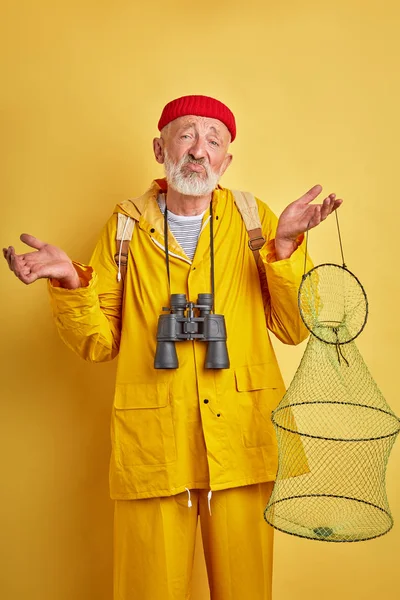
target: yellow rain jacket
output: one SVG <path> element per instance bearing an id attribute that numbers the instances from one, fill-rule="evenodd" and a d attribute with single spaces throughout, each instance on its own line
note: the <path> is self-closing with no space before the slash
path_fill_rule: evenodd
<path id="1" fill-rule="evenodd" d="M 277 219 L 264 203 L 257 200 L 264 235 L 267 241 L 260 253 L 265 269 L 268 286 L 262 294 L 257 266 L 248 244 L 248 234 L 231 192 L 219 186 L 213 193 L 213 214 L 215 258 L 215 312 L 225 316 L 230 367 L 226 370 L 206 370 L 204 366 L 207 343 L 200 341 L 176 342 L 179 365 L 177 370 L 156 370 L 153 365 L 156 346 L 157 321 L 163 307 L 169 306 L 169 292 L 164 249 L 163 218 L 156 201 L 160 188 L 165 186 L 165 180 L 155 181 L 142 197 L 119 204 L 104 229 L 88 267 L 74 262 L 83 286 L 76 290 L 65 290 L 54 280 L 49 285 L 53 311 L 57 327 L 64 342 L 84 359 L 95 362 L 112 360 L 119 352 L 117 376 L 111 423 L 112 451 L 110 470 L 110 492 L 113 499 L 133 499 L 173 495 L 195 487 L 217 490 L 273 480 L 277 469 L 277 446 L 270 415 L 284 394 L 284 385 L 271 344 L 267 328 L 284 343 L 297 344 L 306 337 L 307 331 L 301 321 L 297 304 L 297 294 L 304 268 L 304 250 L 302 244 L 288 260 L 275 261 L 274 238 Z M 209 215 L 206 211 L 194 259 L 190 261 L 169 231 L 171 293 L 185 293 L 188 300 L 196 302 L 198 294 L 210 292 L 210 250 Z M 136 221 L 129 252 L 126 280 L 117 282 L 116 235 L 118 211 L 128 215 Z"/>

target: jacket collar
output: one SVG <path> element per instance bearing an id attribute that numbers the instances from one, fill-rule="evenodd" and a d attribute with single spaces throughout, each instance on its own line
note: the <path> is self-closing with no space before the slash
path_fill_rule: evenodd
<path id="1" fill-rule="evenodd" d="M 148 206 L 154 204 L 157 200 L 158 194 L 161 192 L 166 193 L 168 188 L 167 182 L 165 178 L 154 180 L 151 185 L 145 193 L 137 198 L 129 199 L 118 204 L 116 208 L 116 212 L 121 212 L 131 217 L 136 220 L 139 220 L 141 215 L 144 215 Z M 219 184 L 213 192 L 213 204 L 215 207 L 218 201 L 219 193 L 217 192 L 224 190 Z"/>
<path id="2" fill-rule="evenodd" d="M 158 243 L 164 247 L 164 218 L 157 204 L 157 198 L 160 192 L 166 193 L 168 188 L 166 178 L 154 180 L 149 188 L 142 196 L 124 201 L 117 205 L 115 211 L 123 213 L 137 221 L 140 228 L 148 232 Z M 204 253 L 208 249 L 209 241 L 204 239 L 204 234 L 207 235 L 206 230 L 208 230 L 209 224 L 205 226 L 209 217 L 209 211 L 207 210 L 203 218 L 203 229 L 199 239 L 196 255 Z M 188 260 L 181 247 L 176 241 L 170 230 L 168 233 L 168 246 L 170 251 Z M 221 195 L 227 190 L 218 185 L 213 194 L 212 204 L 214 213 Z"/>

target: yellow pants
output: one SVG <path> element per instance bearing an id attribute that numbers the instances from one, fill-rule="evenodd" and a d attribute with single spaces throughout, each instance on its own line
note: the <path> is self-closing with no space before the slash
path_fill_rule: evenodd
<path id="1" fill-rule="evenodd" d="M 114 600 L 189 600 L 191 596 L 191 578 L 198 516 L 200 520 L 210 590 L 211 600 L 271 600 L 272 576 L 273 530 L 264 520 L 263 513 L 272 489 L 272 482 L 214 492 L 209 507 L 207 490 L 191 490 L 190 495 L 192 506 L 188 507 L 189 494 L 185 493 L 170 497 L 139 500 L 115 501 L 114 543 Z"/>

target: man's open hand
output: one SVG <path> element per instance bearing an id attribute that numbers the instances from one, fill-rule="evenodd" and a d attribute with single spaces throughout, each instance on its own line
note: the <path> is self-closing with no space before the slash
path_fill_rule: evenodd
<path id="1" fill-rule="evenodd" d="M 62 287 L 73 289 L 80 287 L 80 281 L 77 273 L 73 266 L 72 262 L 65 252 L 59 248 L 43 242 L 31 235 L 26 234 L 22 234 L 20 240 L 36 250 L 25 254 L 17 255 L 13 247 L 3 248 L 3 254 L 8 264 L 11 271 L 25 284 L 30 284 L 38 279 L 45 278 L 53 278 L 59 280 Z"/>
<path id="2" fill-rule="evenodd" d="M 323 200 L 322 204 L 310 204 L 314 199 L 318 197 L 322 190 L 321 185 L 316 185 L 300 198 L 287 206 L 280 216 L 275 239 L 276 258 L 279 260 L 290 257 L 293 252 L 297 247 L 297 238 L 308 230 L 317 226 L 342 204 L 342 199 L 337 199 L 334 193 L 330 194 Z"/>

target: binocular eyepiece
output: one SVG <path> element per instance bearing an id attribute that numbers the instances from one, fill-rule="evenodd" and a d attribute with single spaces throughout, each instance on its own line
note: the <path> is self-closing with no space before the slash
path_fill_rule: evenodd
<path id="1" fill-rule="evenodd" d="M 159 316 L 157 332 L 157 344 L 154 365 L 155 369 L 176 369 L 179 365 L 175 345 L 176 341 L 195 340 L 209 342 L 204 366 L 208 369 L 227 369 L 230 365 L 226 342 L 227 337 L 224 316 L 211 313 L 213 305 L 213 294 L 198 294 L 197 304 L 187 301 L 185 294 L 172 294 L 170 300 L 170 308 L 162 308 L 166 311 L 170 314 L 163 314 Z M 195 317 L 195 310 L 198 315 Z"/>

